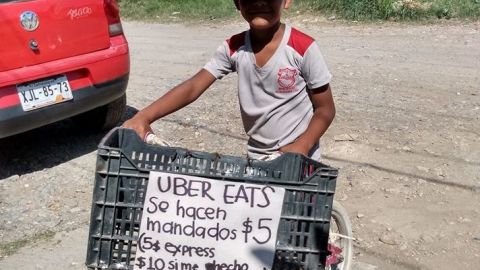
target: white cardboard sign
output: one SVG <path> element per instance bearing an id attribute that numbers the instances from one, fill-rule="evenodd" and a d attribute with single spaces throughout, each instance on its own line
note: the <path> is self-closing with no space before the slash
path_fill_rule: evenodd
<path id="1" fill-rule="evenodd" d="M 274 256 L 276 239 L 285 189 L 278 187 L 217 180 L 169 173 L 151 172 L 148 183 L 134 265 L 135 270 L 271 270 Z"/>

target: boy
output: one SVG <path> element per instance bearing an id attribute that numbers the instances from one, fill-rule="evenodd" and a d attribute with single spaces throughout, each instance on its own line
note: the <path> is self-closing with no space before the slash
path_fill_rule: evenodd
<path id="1" fill-rule="evenodd" d="M 142 139 L 151 131 L 150 123 L 187 105 L 195 100 L 216 80 L 231 72 L 238 72 L 238 94 L 244 128 L 249 137 L 248 152 L 250 158 L 259 158 L 280 152 L 297 152 L 318 160 L 320 156 L 319 139 L 329 127 L 335 115 L 335 108 L 329 83 L 331 77 L 318 46 L 312 38 L 285 24 L 280 21 L 282 9 L 288 9 L 293 0 L 234 0 L 235 5 L 249 25 L 249 30 L 231 37 L 218 48 L 213 58 L 197 74 L 175 87 L 166 94 L 124 123 L 124 127 L 134 129 Z"/>

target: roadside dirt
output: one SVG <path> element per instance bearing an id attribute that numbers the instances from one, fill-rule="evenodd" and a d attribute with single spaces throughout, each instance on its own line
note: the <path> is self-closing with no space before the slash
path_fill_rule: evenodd
<path id="1" fill-rule="evenodd" d="M 477 269 L 480 259 L 480 24 L 452 22 L 433 25 L 405 25 L 388 23 L 376 25 L 355 24 L 296 18 L 291 23 L 317 39 L 334 76 L 332 83 L 337 109 L 336 120 L 322 140 L 324 162 L 341 169 L 335 197 L 346 207 L 352 219 L 355 237 L 355 260 L 376 266 L 380 269 Z M 87 239 L 97 144 L 104 134 L 88 134 L 76 129 L 69 120 L 0 141 L 0 269 L 83 269 Z M 202 67 L 223 39 L 244 29 L 244 24 L 173 25 L 126 22 L 124 27 L 130 43 L 132 64 L 128 93 L 129 117 Z M 236 76 L 231 75 L 216 83 L 201 99 L 186 108 L 154 124 L 154 128 L 161 136 L 175 144 L 194 149 L 244 156 L 246 139 L 241 124 L 235 90 Z"/>

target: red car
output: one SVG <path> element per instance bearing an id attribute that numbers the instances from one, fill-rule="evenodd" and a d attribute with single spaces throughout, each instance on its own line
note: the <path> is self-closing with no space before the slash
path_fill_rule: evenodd
<path id="1" fill-rule="evenodd" d="M 126 110 L 126 100 L 125 91 L 127 86 L 130 66 L 128 44 L 123 32 L 117 0 L 85 0 L 79 1 L 57 0 L 0 0 L 0 139 L 71 117 L 76 122 L 86 127 L 96 129 L 107 129 L 116 125 Z"/>

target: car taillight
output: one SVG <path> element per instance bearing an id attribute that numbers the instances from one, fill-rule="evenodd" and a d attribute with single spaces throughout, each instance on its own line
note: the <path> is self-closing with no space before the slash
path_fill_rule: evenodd
<path id="1" fill-rule="evenodd" d="M 113 36 L 118 35 L 123 33 L 123 30 L 120 18 L 119 6 L 116 0 L 104 0 L 104 6 L 105 14 L 106 14 L 109 26 L 109 32 L 110 36 Z"/>

